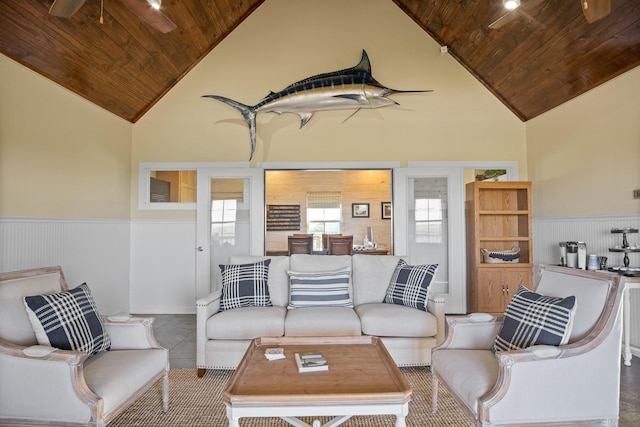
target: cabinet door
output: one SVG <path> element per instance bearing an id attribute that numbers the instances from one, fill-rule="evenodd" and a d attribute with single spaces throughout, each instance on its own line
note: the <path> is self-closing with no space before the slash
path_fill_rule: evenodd
<path id="1" fill-rule="evenodd" d="M 502 269 L 481 269 L 478 272 L 478 291 L 477 295 L 478 311 L 483 312 L 499 314 L 503 314 L 505 307 L 505 286 Z"/>
<path id="2" fill-rule="evenodd" d="M 532 274 L 530 269 L 510 269 L 504 271 L 505 299 L 506 297 L 505 306 L 511 299 L 517 290 L 521 284 L 531 290 L 532 284 Z"/>

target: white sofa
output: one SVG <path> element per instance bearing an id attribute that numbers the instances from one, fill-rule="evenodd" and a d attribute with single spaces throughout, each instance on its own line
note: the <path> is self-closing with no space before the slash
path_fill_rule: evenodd
<path id="1" fill-rule="evenodd" d="M 252 339 L 263 336 L 273 337 L 290 336 L 346 336 L 369 335 L 380 337 L 398 366 L 423 366 L 431 364 L 431 349 L 444 340 L 445 315 L 444 299 L 430 294 L 427 301 L 427 311 L 396 304 L 382 303 L 396 265 L 402 257 L 361 255 L 346 256 L 296 255 L 289 256 L 258 256 L 230 257 L 229 264 L 247 264 L 269 259 L 268 286 L 272 307 L 244 307 L 220 311 L 221 289 L 197 300 L 197 361 L 198 375 L 203 376 L 206 369 L 234 369 L 239 363 Z M 351 273 L 349 288 L 354 307 L 311 307 L 287 309 L 289 301 L 289 270 L 301 272 L 315 272 L 334 271 L 344 268 L 350 269 Z"/>

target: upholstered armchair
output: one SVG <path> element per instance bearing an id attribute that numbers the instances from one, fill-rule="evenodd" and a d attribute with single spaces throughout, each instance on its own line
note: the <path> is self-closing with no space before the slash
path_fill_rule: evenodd
<path id="1" fill-rule="evenodd" d="M 503 320 L 510 311 L 509 306 L 503 318 L 478 313 L 448 319 L 448 335 L 444 342 L 432 350 L 433 393 L 432 400 L 434 414 L 437 410 L 438 382 L 447 387 L 478 426 L 527 425 L 617 425 L 619 406 L 619 382 L 621 330 L 621 299 L 625 280 L 617 275 L 551 266 L 541 266 L 536 278 L 535 294 L 540 294 L 566 302 L 575 296 L 574 307 L 568 317 L 573 326 L 567 328 L 563 340 L 569 340 L 565 345 L 533 345 L 526 348 L 492 351 L 497 335 L 503 336 Z M 513 336 L 524 336 L 528 326 L 520 323 Z"/>
<path id="2" fill-rule="evenodd" d="M 61 295 L 66 298 L 73 290 L 69 291 L 61 267 L 48 267 L 17 272 L 0 274 L 0 425 L 84 425 L 102 427 L 112 420 L 159 380 L 163 380 L 163 394 L 162 403 L 165 411 L 168 406 L 168 351 L 158 345 L 153 336 L 151 326 L 153 318 L 102 318 L 104 342 L 110 343 L 110 349 L 91 355 L 85 351 L 63 350 L 45 345 L 39 345 L 24 301 L 24 297 Z"/>

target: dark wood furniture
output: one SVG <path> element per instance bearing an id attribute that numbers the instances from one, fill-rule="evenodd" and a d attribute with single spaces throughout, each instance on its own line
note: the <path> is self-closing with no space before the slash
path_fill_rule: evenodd
<path id="1" fill-rule="evenodd" d="M 288 255 L 297 254 L 312 254 L 313 250 L 313 235 L 295 235 L 293 236 L 288 236 Z"/>
<path id="2" fill-rule="evenodd" d="M 348 236 L 336 235 L 329 235 L 327 238 L 327 255 L 353 255 L 353 235 Z"/>

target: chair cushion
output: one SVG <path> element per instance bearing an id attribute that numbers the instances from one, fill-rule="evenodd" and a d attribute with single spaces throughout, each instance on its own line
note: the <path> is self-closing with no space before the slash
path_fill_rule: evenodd
<path id="1" fill-rule="evenodd" d="M 206 324 L 206 333 L 208 339 L 217 340 L 243 340 L 256 338 L 262 336 L 279 337 L 284 335 L 284 323 L 286 308 L 277 306 L 270 307 L 245 307 L 229 310 L 219 312 L 207 319 Z"/>
<path id="2" fill-rule="evenodd" d="M 576 306 L 576 299 L 574 295 L 564 298 L 545 296 L 529 290 L 521 285 L 507 306 L 502 327 L 496 339 L 493 347 L 494 351 L 504 351 L 522 349 L 534 345 L 562 345 L 568 341 L 571 331 L 572 322 Z"/>
<path id="3" fill-rule="evenodd" d="M 105 414 L 109 414 L 131 401 L 139 393 L 152 385 L 149 381 L 154 377 L 161 376 L 167 368 L 168 360 L 168 350 L 163 348 L 157 349 L 115 350 L 101 353 L 86 360 L 83 367 L 83 375 L 88 388 L 102 398 L 103 409 Z"/>
<path id="4" fill-rule="evenodd" d="M 247 264 L 238 264 L 220 265 L 222 277 L 222 292 L 220 306 L 220 310 L 226 310 L 243 307 L 260 306 L 272 306 L 270 298 L 268 286 L 268 276 L 270 259 L 266 259 L 255 263 Z"/>
<path id="5" fill-rule="evenodd" d="M 409 307 L 393 304 L 377 303 L 359 305 L 355 309 L 360 319 L 362 327 L 362 332 L 367 335 L 386 337 L 431 337 L 437 335 L 437 320 L 433 314 Z"/>
<path id="6" fill-rule="evenodd" d="M 24 303 L 39 345 L 47 345 L 61 349 L 82 351 L 92 355 L 110 349 L 111 342 L 102 322 L 89 288 L 85 282 L 77 287 L 68 291 L 52 294 L 29 296 L 24 297 Z"/>
<path id="7" fill-rule="evenodd" d="M 495 354 L 490 350 L 452 349 L 433 350 L 431 363 L 434 374 L 447 384 L 450 390 L 455 390 L 455 394 L 459 397 L 473 414 L 477 414 L 478 404 L 478 399 L 491 390 L 497 382 L 499 367 Z"/>
<path id="8" fill-rule="evenodd" d="M 290 281 L 290 298 L 288 308 L 293 309 L 308 307 L 353 307 L 353 303 L 350 296 L 349 291 L 350 269 L 340 269 L 342 270 L 319 272 L 307 272 L 289 271 Z"/>
<path id="9" fill-rule="evenodd" d="M 397 304 L 415 308 L 426 311 L 426 303 L 428 296 L 428 288 L 434 277 L 438 268 L 438 264 L 415 265 L 409 265 L 403 260 L 399 260 L 391 278 L 384 300 L 385 303 Z"/>
<path id="10" fill-rule="evenodd" d="M 285 336 L 356 336 L 361 335 L 361 326 L 360 321 L 356 313 L 353 309 L 344 307 L 307 307 L 302 309 L 288 310 L 285 319 Z"/>

